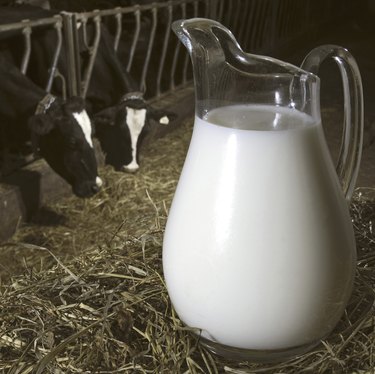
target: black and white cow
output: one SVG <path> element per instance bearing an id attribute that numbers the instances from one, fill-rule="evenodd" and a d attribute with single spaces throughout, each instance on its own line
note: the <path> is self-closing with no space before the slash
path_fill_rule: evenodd
<path id="1" fill-rule="evenodd" d="M 95 115 L 94 120 L 96 127 L 97 135 L 100 140 L 102 148 L 106 156 L 107 163 L 114 166 L 116 170 L 119 170 L 133 173 L 139 169 L 139 149 L 150 128 L 151 121 L 158 122 L 162 124 L 168 124 L 169 120 L 173 115 L 172 113 L 167 116 L 165 112 L 156 110 L 151 106 L 147 104 L 141 92 L 132 92 L 123 96 L 118 105 L 107 108 L 101 111 Z"/>
<path id="2" fill-rule="evenodd" d="M 131 76 L 125 72 L 113 49 L 113 38 L 104 25 L 102 25 L 99 47 L 93 68 L 91 78 L 86 97 L 87 108 L 96 125 L 96 135 L 105 154 L 107 164 L 111 165 L 117 170 L 133 172 L 139 169 L 139 149 L 143 140 L 152 124 L 167 124 L 174 114 L 155 110 L 143 99 L 143 95 L 139 91 Z M 32 39 L 30 66 L 28 74 L 35 83 L 42 86 L 46 84 L 48 77 L 48 67 L 53 58 L 56 42 L 56 33 L 48 27 L 37 31 Z M 55 10 L 46 10 L 30 6 L 23 6 L 14 8 L 0 8 L 0 23 L 4 23 L 4 19 L 32 19 L 42 17 L 51 17 L 59 12 Z M 63 47 L 58 63 L 58 69 L 62 74 L 67 75 L 67 66 Z M 81 39 L 80 44 L 80 51 L 83 70 L 89 53 Z M 89 45 L 94 37 L 94 30 L 91 24 L 87 24 L 87 38 Z M 61 94 L 60 87 L 55 85 L 53 89 L 55 94 Z"/>
<path id="3" fill-rule="evenodd" d="M 15 132 L 20 135 L 28 133 L 30 138 L 38 149 L 41 155 L 53 169 L 71 185 L 74 194 L 80 197 L 89 197 L 98 192 L 102 184 L 97 172 L 97 165 L 91 135 L 92 130 L 90 120 L 84 108 L 84 101 L 80 98 L 72 98 L 65 102 L 55 96 L 48 94 L 21 73 L 16 67 L 6 52 L 2 51 L 0 55 L 0 125 L 5 132 Z"/>

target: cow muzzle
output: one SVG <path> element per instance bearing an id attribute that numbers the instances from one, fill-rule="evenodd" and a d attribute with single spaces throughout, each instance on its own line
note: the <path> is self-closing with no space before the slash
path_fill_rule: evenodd
<path id="1" fill-rule="evenodd" d="M 87 181 L 75 184 L 73 187 L 73 193 L 77 196 L 83 198 L 91 197 L 92 196 L 99 192 L 101 187 L 103 183 L 101 179 L 102 178 L 96 177 L 96 181 Z"/>
<path id="2" fill-rule="evenodd" d="M 140 166 L 136 163 L 131 162 L 133 163 L 129 163 L 131 164 L 121 166 L 120 170 L 124 172 L 130 173 L 134 173 L 138 171 L 139 167 Z"/>
<path id="3" fill-rule="evenodd" d="M 139 168 L 139 166 L 137 165 L 133 165 L 129 164 L 131 165 L 125 165 L 121 166 L 120 170 L 125 172 L 126 173 L 132 173 L 132 174 L 137 172 Z"/>

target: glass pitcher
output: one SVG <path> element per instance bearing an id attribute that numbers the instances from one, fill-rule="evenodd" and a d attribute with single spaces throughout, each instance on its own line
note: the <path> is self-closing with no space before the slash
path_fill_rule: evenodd
<path id="1" fill-rule="evenodd" d="M 361 157 L 363 126 L 363 104 L 361 78 L 355 61 L 346 49 L 332 45 L 321 46 L 311 51 L 299 68 L 273 58 L 249 54 L 242 51 L 230 31 L 217 22 L 206 19 L 191 19 L 174 22 L 173 30 L 189 51 L 193 65 L 196 101 L 196 112 L 193 136 L 168 217 L 163 244 L 163 267 L 167 288 L 173 305 L 181 320 L 199 336 L 201 342 L 215 353 L 233 358 L 263 361 L 282 360 L 307 351 L 316 345 L 332 331 L 342 315 L 352 290 L 356 259 L 356 247 L 348 205 L 355 185 Z M 345 108 L 343 139 L 336 171 L 328 150 L 321 125 L 318 69 L 321 62 L 331 56 L 339 65 L 343 81 Z"/>

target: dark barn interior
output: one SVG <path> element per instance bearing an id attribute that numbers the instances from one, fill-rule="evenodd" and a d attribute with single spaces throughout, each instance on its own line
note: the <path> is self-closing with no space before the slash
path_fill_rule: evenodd
<path id="1" fill-rule="evenodd" d="M 138 373 L 372 373 L 375 366 L 375 238 L 373 228 L 375 217 L 375 79 L 375 0 L 159 0 L 0 0 L 0 373 L 107 373 L 111 372 Z M 194 119 L 194 86 L 190 56 L 171 30 L 172 21 L 196 17 L 213 18 L 230 29 L 245 52 L 276 58 L 299 66 L 309 51 L 319 45 L 334 44 L 348 49 L 357 62 L 362 77 L 364 106 L 364 124 L 362 160 L 350 210 L 355 231 L 358 255 L 355 289 L 344 317 L 333 333 L 311 352 L 286 362 L 265 364 L 224 359 L 202 348 L 177 317 L 170 303 L 163 279 L 161 248 L 168 212 L 190 141 Z M 343 90 L 338 65 L 331 59 L 323 63 L 319 73 L 321 81 L 321 113 L 325 136 L 334 162 L 339 158 L 343 134 Z M 60 130 L 70 161 L 78 151 L 87 153 L 84 168 L 89 180 L 78 185 L 54 156 L 61 144 L 49 137 L 47 127 L 60 119 L 67 125 Z M 148 121 L 131 144 L 133 134 L 115 129 L 129 103 L 146 112 Z M 93 149 L 85 133 L 77 140 L 76 131 L 68 134 L 71 125 L 64 117 L 86 113 L 92 124 Z M 129 149 L 121 161 L 116 151 L 121 147 Z M 42 125 L 34 131 L 34 122 Z M 49 123 L 44 120 L 50 112 Z"/>

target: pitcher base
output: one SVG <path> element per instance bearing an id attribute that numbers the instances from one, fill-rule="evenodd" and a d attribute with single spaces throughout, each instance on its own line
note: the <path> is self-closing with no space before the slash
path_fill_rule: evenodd
<path id="1" fill-rule="evenodd" d="M 199 341 L 203 346 L 216 355 L 221 356 L 228 359 L 232 359 L 242 361 L 246 361 L 268 363 L 284 361 L 295 357 L 309 351 L 319 344 L 320 340 L 304 345 L 284 349 L 266 350 L 246 349 L 228 346 L 210 340 L 200 336 Z"/>

